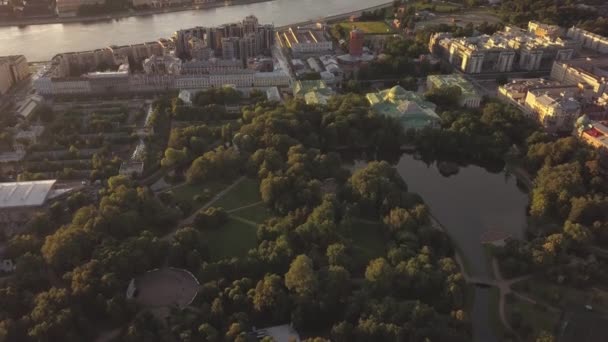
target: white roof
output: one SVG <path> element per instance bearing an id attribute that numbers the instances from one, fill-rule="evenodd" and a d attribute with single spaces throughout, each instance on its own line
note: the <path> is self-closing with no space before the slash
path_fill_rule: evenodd
<path id="1" fill-rule="evenodd" d="M 41 181 L 8 182 L 0 183 L 0 208 L 6 208 L 32 206 L 39 206 L 43 205 L 56 180 L 45 180 Z"/>

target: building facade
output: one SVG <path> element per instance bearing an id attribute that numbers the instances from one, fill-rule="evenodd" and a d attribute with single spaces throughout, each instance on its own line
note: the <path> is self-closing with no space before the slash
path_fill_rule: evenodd
<path id="1" fill-rule="evenodd" d="M 549 132 L 570 132 L 574 126 L 574 122 L 581 115 L 581 104 L 568 91 L 559 91 L 552 89 L 538 89 L 527 92 L 525 101 L 525 105 L 533 111 L 539 123 Z"/>
<path id="2" fill-rule="evenodd" d="M 582 29 L 574 27 L 567 30 L 567 36 L 570 38 L 580 42 L 582 47 L 593 50 L 599 52 L 603 54 L 608 54 L 608 37 L 604 37 Z"/>
<path id="3" fill-rule="evenodd" d="M 459 88 L 461 91 L 461 95 L 459 99 L 459 104 L 464 107 L 473 108 L 478 108 L 481 103 L 481 97 L 470 82 L 466 80 L 463 76 L 455 74 L 448 75 L 431 75 L 427 77 L 427 89 L 450 87 L 454 86 Z"/>
<path id="4" fill-rule="evenodd" d="M 0 95 L 4 94 L 13 86 L 17 83 L 25 79 L 30 75 L 28 63 L 26 59 L 23 55 L 16 55 L 12 56 L 0 57 Z"/>
<path id="5" fill-rule="evenodd" d="M 573 85 L 581 84 L 589 87 L 593 92 L 592 96 L 599 98 L 604 94 L 608 92 L 608 57 L 598 58 L 581 58 L 568 61 L 556 61 L 553 66 L 551 72 L 551 78 L 564 84 Z"/>
<path id="6" fill-rule="evenodd" d="M 429 44 L 429 50 L 433 53 L 446 59 L 456 68 L 466 73 L 473 74 L 510 72 L 516 70 L 527 71 L 550 70 L 554 61 L 570 60 L 580 45 L 579 41 L 558 36 L 559 27 L 557 27 L 530 22 L 528 30 L 524 30 L 516 27 L 508 26 L 502 31 L 497 32 L 492 35 L 485 35 L 461 38 L 455 38 L 449 33 L 436 33 L 432 35 Z"/>

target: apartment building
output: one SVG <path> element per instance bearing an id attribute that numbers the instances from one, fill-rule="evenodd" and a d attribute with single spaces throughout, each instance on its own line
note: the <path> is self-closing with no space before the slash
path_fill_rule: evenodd
<path id="1" fill-rule="evenodd" d="M 0 57 L 0 95 L 4 94 L 14 85 L 22 80 L 27 78 L 30 74 L 28 63 L 26 59 L 23 55 L 16 55 L 12 56 Z"/>
<path id="2" fill-rule="evenodd" d="M 288 29 L 278 32 L 276 38 L 280 46 L 282 47 L 291 49 L 294 54 L 307 54 L 316 53 L 323 54 L 333 50 L 333 45 L 332 41 L 326 38 L 322 29 L 308 28 L 295 28 L 289 27 Z"/>
<path id="3" fill-rule="evenodd" d="M 192 53 L 192 46 L 190 43 L 193 37 L 199 39 L 204 47 L 211 49 L 217 56 L 226 59 L 240 59 L 244 61 L 249 57 L 254 57 L 261 54 L 268 54 L 274 42 L 275 30 L 273 24 L 259 24 L 258 19 L 254 16 L 247 16 L 240 22 L 220 25 L 213 27 L 196 27 L 175 32 L 174 36 L 176 55 L 183 58 L 188 56 L 195 57 Z M 226 48 L 223 44 L 227 44 Z"/>
<path id="4" fill-rule="evenodd" d="M 582 29 L 574 27 L 568 29 L 566 36 L 581 43 L 582 47 L 596 51 L 603 54 L 608 54 L 608 37 L 604 37 Z"/>
<path id="5" fill-rule="evenodd" d="M 565 61 L 556 61 L 553 66 L 551 72 L 551 78 L 564 84 L 572 85 L 583 84 L 591 88 L 593 93 L 591 95 L 598 98 L 603 94 L 608 92 L 608 57 L 600 57 L 598 58 L 582 58 Z"/>
<path id="6" fill-rule="evenodd" d="M 580 45 L 578 41 L 559 36 L 560 28 L 555 26 L 544 25 L 531 21 L 527 30 L 512 26 L 506 26 L 503 30 L 490 35 L 482 35 L 473 37 L 455 38 L 449 33 L 436 33 L 432 35 L 429 44 L 429 50 L 433 53 L 446 59 L 456 68 L 466 73 L 472 74 L 506 72 L 517 70 L 527 71 L 550 70 L 554 61 L 570 60 Z"/>
<path id="7" fill-rule="evenodd" d="M 581 114 L 581 103 L 574 98 L 573 94 L 567 91 L 558 91 L 561 89 L 536 89 L 528 92 L 524 104 L 534 112 L 539 123 L 544 126 L 547 131 L 552 132 L 569 132 L 571 131 L 575 121 Z"/>

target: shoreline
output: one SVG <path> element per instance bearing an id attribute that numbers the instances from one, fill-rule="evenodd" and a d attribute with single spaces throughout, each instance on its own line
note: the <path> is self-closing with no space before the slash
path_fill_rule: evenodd
<path id="1" fill-rule="evenodd" d="M 55 24 L 86 23 L 92 23 L 98 21 L 105 21 L 121 19 L 133 17 L 149 16 L 168 13 L 203 10 L 222 7 L 226 7 L 265 2 L 270 2 L 275 0 L 232 0 L 228 1 L 220 1 L 213 3 L 195 5 L 191 5 L 183 7 L 172 7 L 155 9 L 141 10 L 131 10 L 124 12 L 109 13 L 104 15 L 93 16 L 57 17 L 33 18 L 24 19 L 24 18 L 0 22 L 0 27 L 15 27 L 22 28 L 28 26 Z"/>

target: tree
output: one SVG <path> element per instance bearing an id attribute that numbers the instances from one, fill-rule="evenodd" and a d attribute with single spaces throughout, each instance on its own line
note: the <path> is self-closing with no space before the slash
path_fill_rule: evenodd
<path id="1" fill-rule="evenodd" d="M 23 234 L 19 235 L 15 235 L 8 241 L 7 248 L 5 253 L 5 257 L 14 259 L 27 253 L 38 254 L 40 250 L 42 244 L 40 240 L 36 236 L 29 234 Z"/>
<path id="2" fill-rule="evenodd" d="M 394 207 L 398 207 L 404 201 L 407 190 L 407 186 L 395 169 L 389 165 L 386 161 L 368 163 L 367 166 L 356 171 L 349 180 L 348 184 L 352 191 L 355 198 L 359 203 L 363 212 L 367 214 L 377 213 L 384 214 Z"/>
<path id="3" fill-rule="evenodd" d="M 39 255 L 35 255 L 29 252 L 16 259 L 16 266 L 14 274 L 15 275 L 16 283 L 20 288 L 27 289 L 31 291 L 43 289 L 49 284 L 45 269 L 47 266 Z"/>
<path id="4" fill-rule="evenodd" d="M 206 242 L 201 233 L 197 230 L 191 227 L 184 227 L 175 232 L 170 246 L 168 258 L 170 265 L 178 267 L 185 267 L 191 270 L 197 270 L 203 260 L 206 260 L 208 256 L 208 247 Z"/>
<path id="5" fill-rule="evenodd" d="M 338 342 L 349 342 L 354 340 L 353 336 L 354 332 L 354 328 L 352 324 L 343 320 L 342 322 L 336 324 L 332 327 L 331 332 L 331 337 L 333 341 Z"/>
<path id="6" fill-rule="evenodd" d="M 535 342 L 555 342 L 555 336 L 549 332 L 543 330 L 543 331 L 540 332 L 536 338 Z"/>
<path id="7" fill-rule="evenodd" d="M 462 94 L 460 87 L 456 86 L 445 86 L 447 87 L 434 88 L 430 90 L 425 93 L 425 98 L 441 107 L 446 108 L 451 108 L 458 107 L 460 98 Z"/>
<path id="8" fill-rule="evenodd" d="M 198 331 L 204 341 L 213 342 L 219 341 L 220 340 L 219 335 L 219 333 L 214 327 L 207 323 L 206 323 L 199 325 Z"/>
<path id="9" fill-rule="evenodd" d="M 296 293 L 299 297 L 308 298 L 312 296 L 317 292 L 318 286 L 318 280 L 313 268 L 312 260 L 307 255 L 298 255 L 292 262 L 288 271 L 285 275 L 285 284 L 288 289 Z"/>
<path id="10" fill-rule="evenodd" d="M 228 222 L 228 214 L 221 208 L 210 207 L 203 210 L 199 210 L 195 216 L 193 223 L 197 229 L 204 229 L 211 230 L 218 229 L 222 226 Z"/>
<path id="11" fill-rule="evenodd" d="M 186 173 L 187 181 L 190 183 L 199 183 L 204 180 L 207 181 L 221 179 L 232 179 L 237 175 L 241 167 L 241 159 L 238 151 L 234 148 L 228 148 L 220 147 L 215 150 L 207 152 L 200 157 L 196 158 Z"/>
<path id="12" fill-rule="evenodd" d="M 390 232 L 395 233 L 401 231 L 409 231 L 414 232 L 418 229 L 419 224 L 415 218 L 410 214 L 408 210 L 398 207 L 391 210 L 387 216 L 385 216 L 383 221 L 385 225 L 387 225 Z"/>
<path id="13" fill-rule="evenodd" d="M 367 267 L 365 271 L 365 278 L 374 288 L 383 293 L 391 289 L 393 278 L 393 270 L 389 263 L 383 258 L 376 258 L 378 259 L 371 260 Z"/>
<path id="14" fill-rule="evenodd" d="M 70 225 L 61 228 L 51 235 L 46 238 L 41 250 L 43 256 L 46 262 L 55 268 L 60 271 L 65 271 L 79 264 L 88 258 L 93 250 L 95 235 L 91 232 L 84 229 L 76 225 Z"/>
<path id="15" fill-rule="evenodd" d="M 535 217 L 539 217 L 556 216 L 565 219 L 568 215 L 571 209 L 571 198 L 584 194 L 584 187 L 581 166 L 577 163 L 570 163 L 558 165 L 554 167 L 546 166 L 540 170 L 535 181 L 535 186 L 532 192 L 532 201 L 530 209 L 530 214 Z"/>
<path id="16" fill-rule="evenodd" d="M 44 341 L 51 341 L 55 340 L 72 341 L 81 340 L 75 330 L 75 322 L 76 314 L 70 307 L 70 303 L 71 299 L 66 289 L 58 289 L 53 287 L 50 290 L 37 294 L 34 300 L 34 307 L 29 316 L 32 324 L 28 331 L 28 335 L 35 340 Z"/>
<path id="17" fill-rule="evenodd" d="M 171 167 L 183 165 L 187 158 L 187 152 L 185 147 L 179 150 L 170 147 L 165 150 L 163 159 L 161 161 L 161 165 L 165 167 L 172 168 Z"/>
<path id="18" fill-rule="evenodd" d="M 571 221 L 566 221 L 564 227 L 564 234 L 570 238 L 578 243 L 582 244 L 586 244 L 590 242 L 592 238 L 591 231 L 587 228 L 580 224 L 569 222 Z"/>
<path id="19" fill-rule="evenodd" d="M 327 259 L 330 265 L 341 266 L 347 267 L 346 266 L 350 265 L 351 261 L 350 257 L 347 252 L 345 245 L 340 243 L 336 243 L 328 246 L 326 252 Z"/>
<path id="20" fill-rule="evenodd" d="M 258 282 L 253 293 L 253 299 L 254 309 L 263 317 L 269 318 L 270 320 L 275 321 L 284 319 L 289 309 L 289 301 L 282 284 L 283 284 L 280 276 L 273 274 L 266 274 L 263 279 Z"/>

